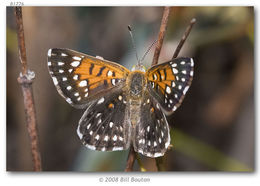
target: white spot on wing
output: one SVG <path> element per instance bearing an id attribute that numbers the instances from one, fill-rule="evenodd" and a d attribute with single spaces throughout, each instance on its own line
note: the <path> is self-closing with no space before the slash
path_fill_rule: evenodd
<path id="1" fill-rule="evenodd" d="M 177 67 L 177 64 L 175 63 L 170 66 L 174 67 L 172 68 Z"/>
<path id="2" fill-rule="evenodd" d="M 73 76 L 74 81 L 75 80 L 78 80 L 78 75 L 77 74 Z"/>
<path id="3" fill-rule="evenodd" d="M 154 80 L 157 80 L 157 75 L 155 74 L 153 74 Z"/>
<path id="4" fill-rule="evenodd" d="M 71 86 L 67 86 L 66 88 L 67 90 L 71 90 L 73 88 Z"/>
<path id="5" fill-rule="evenodd" d="M 87 82 L 88 81 L 84 80 L 80 82 L 79 85 L 81 87 L 87 86 Z"/>
<path id="6" fill-rule="evenodd" d="M 165 155 L 162 153 L 158 153 L 158 152 L 154 154 L 153 157 L 159 157 Z"/>
<path id="7" fill-rule="evenodd" d="M 116 141 L 117 140 L 117 136 L 115 135 L 114 134 L 113 141 Z"/>
<path id="8" fill-rule="evenodd" d="M 103 96 L 102 98 L 98 100 L 97 104 L 99 104 L 103 103 L 105 99 L 104 98 Z"/>
<path id="9" fill-rule="evenodd" d="M 58 85 L 58 82 L 56 77 L 52 77 L 54 84 L 54 85 Z"/>
<path id="10" fill-rule="evenodd" d="M 185 63 L 185 61 L 182 61 L 180 64 L 184 65 Z"/>
<path id="11" fill-rule="evenodd" d="M 183 91 L 184 96 L 185 95 L 189 88 L 189 86 L 186 86 Z"/>
<path id="12" fill-rule="evenodd" d="M 76 67 L 78 67 L 80 63 L 79 61 L 73 61 L 71 64 L 71 66 Z"/>
<path id="13" fill-rule="evenodd" d="M 169 95 L 171 92 L 171 90 L 169 86 L 166 87 L 166 91 Z"/>
<path id="14" fill-rule="evenodd" d="M 63 77 L 62 80 L 63 81 L 67 81 L 67 77 Z"/>
<path id="15" fill-rule="evenodd" d="M 106 135 L 104 139 L 104 141 L 108 141 L 108 136 Z"/>
<path id="16" fill-rule="evenodd" d="M 77 60 L 81 60 L 81 58 L 77 56 L 74 56 L 73 59 Z"/>
<path id="17" fill-rule="evenodd" d="M 50 62 L 48 62 L 48 66 L 51 66 L 52 63 Z"/>
<path id="18" fill-rule="evenodd" d="M 67 54 L 63 53 L 61 53 L 61 56 L 69 56 Z"/>
<path id="19" fill-rule="evenodd" d="M 194 62 L 192 58 L 190 59 L 191 61 L 190 60 L 191 64 L 191 68 L 192 67 L 194 66 Z"/>
<path id="20" fill-rule="evenodd" d="M 113 147 L 112 151 L 124 150 L 123 149 L 123 147 Z"/>
<path id="21" fill-rule="evenodd" d="M 79 96 L 79 94 L 80 93 L 76 92 L 75 91 L 74 96 Z"/>
<path id="22" fill-rule="evenodd" d="M 70 105 L 72 102 L 70 98 L 67 98 L 66 100 Z"/>
<path id="23" fill-rule="evenodd" d="M 109 123 L 110 128 L 112 128 L 112 127 L 114 123 L 112 122 Z"/>
<path id="24" fill-rule="evenodd" d="M 107 74 L 107 76 L 112 76 L 113 73 L 109 70 Z"/>
<path id="25" fill-rule="evenodd" d="M 112 79 L 111 83 L 112 81 L 112 85 L 116 86 L 114 85 L 117 85 L 115 83 L 115 79 Z"/>
<path id="26" fill-rule="evenodd" d="M 172 68 L 173 73 L 176 74 L 178 73 L 178 70 L 176 68 Z"/>
<path id="27" fill-rule="evenodd" d="M 61 69 L 60 68 L 59 73 L 63 73 L 65 71 Z"/>
<path id="28" fill-rule="evenodd" d="M 58 66 L 61 66 L 65 64 L 64 62 L 58 62 Z"/>
<path id="29" fill-rule="evenodd" d="M 91 145 L 86 144 L 86 148 L 87 147 L 92 150 L 96 150 L 96 147 Z"/>
<path id="30" fill-rule="evenodd" d="M 97 135 L 96 135 L 95 139 L 98 140 L 99 140 L 99 137 L 101 136 Z"/>
<path id="31" fill-rule="evenodd" d="M 193 76 L 193 71 L 191 71 L 190 74 L 190 76 Z"/>
<path id="32" fill-rule="evenodd" d="M 182 73 L 185 74 L 188 72 L 185 70 L 183 70 Z"/>
<path id="33" fill-rule="evenodd" d="M 52 51 L 52 49 L 49 49 L 48 51 L 48 55 L 50 58 Z"/>
<path id="34" fill-rule="evenodd" d="M 102 113 L 98 113 L 96 116 L 97 119 L 101 114 Z"/>

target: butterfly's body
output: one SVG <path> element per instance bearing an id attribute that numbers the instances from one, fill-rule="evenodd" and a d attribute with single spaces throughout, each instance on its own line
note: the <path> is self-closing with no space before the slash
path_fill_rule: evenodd
<path id="1" fill-rule="evenodd" d="M 50 49 L 48 53 L 48 61 L 49 71 L 51 75 L 59 93 L 65 98 L 68 103 L 77 108 L 87 108 L 84 114 L 80 120 L 77 132 L 83 144 L 92 150 L 111 151 L 128 149 L 132 143 L 135 151 L 140 153 L 149 157 L 156 157 L 164 155 L 170 143 L 169 127 L 165 116 L 173 113 L 181 103 L 191 83 L 193 72 L 193 60 L 190 58 L 180 58 L 161 64 L 154 66 L 146 71 L 142 65 L 136 65 L 131 72 L 121 65 L 105 60 L 100 59 L 67 49 Z"/>
<path id="2" fill-rule="evenodd" d="M 134 127 L 136 126 L 140 119 L 140 112 L 143 95 L 143 93 L 146 88 L 146 83 L 144 73 L 140 71 L 133 71 L 132 73 L 131 71 L 127 78 L 127 83 L 126 83 L 128 91 L 127 92 L 128 95 L 126 97 L 128 98 L 127 103 L 129 104 L 130 118 L 131 126 Z"/>

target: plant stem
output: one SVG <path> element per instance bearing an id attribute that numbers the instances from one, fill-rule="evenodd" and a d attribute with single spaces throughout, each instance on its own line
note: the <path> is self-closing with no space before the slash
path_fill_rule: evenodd
<path id="1" fill-rule="evenodd" d="M 15 15 L 16 19 L 17 29 L 18 44 L 20 61 L 22 65 L 22 73 L 21 71 L 19 78 L 18 76 L 18 81 L 21 86 L 23 94 L 25 111 L 27 123 L 27 130 L 30 138 L 32 157 L 34 171 L 41 171 L 42 169 L 40 152 L 38 142 L 38 136 L 36 120 L 36 116 L 33 96 L 32 87 L 32 83 L 35 76 L 34 72 L 30 71 L 27 66 L 26 51 L 25 45 L 24 32 L 22 14 L 22 8 L 20 7 L 15 7 L 14 10 Z"/>
<path id="2" fill-rule="evenodd" d="M 190 22 L 189 26 L 187 27 L 183 36 L 182 37 L 182 38 L 179 43 L 176 49 L 175 50 L 174 54 L 172 58 L 173 59 L 177 57 L 181 49 L 187 38 L 188 37 L 191 30 L 193 26 L 196 22 L 196 20 L 194 17 Z"/>
<path id="3" fill-rule="evenodd" d="M 169 16 L 171 8 L 169 7 L 165 7 L 164 9 L 163 16 L 161 22 L 160 30 L 159 32 L 156 48 L 154 54 L 153 60 L 152 62 L 152 66 L 156 65 L 157 63 L 158 65 L 158 61 L 160 54 L 163 43 L 163 39 L 164 39 L 167 27 L 168 21 Z"/>
<path id="4" fill-rule="evenodd" d="M 136 157 L 136 156 L 133 146 L 131 146 L 130 149 L 128 156 L 127 163 L 125 170 L 125 172 L 129 172 L 133 171 L 133 167 Z"/>

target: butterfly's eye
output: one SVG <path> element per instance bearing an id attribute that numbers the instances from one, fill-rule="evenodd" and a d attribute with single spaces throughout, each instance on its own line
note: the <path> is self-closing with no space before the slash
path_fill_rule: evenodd
<path id="1" fill-rule="evenodd" d="M 136 65 L 133 65 L 132 69 L 131 70 L 131 71 L 135 71 L 136 67 Z"/>

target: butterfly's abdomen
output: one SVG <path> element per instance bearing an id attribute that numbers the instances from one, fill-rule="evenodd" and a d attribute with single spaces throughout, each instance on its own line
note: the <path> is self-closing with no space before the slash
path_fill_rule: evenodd
<path id="1" fill-rule="evenodd" d="M 144 91 L 145 91 L 147 82 L 146 83 L 145 75 L 143 72 L 139 71 L 135 71 L 130 73 L 127 81 L 128 89 L 128 95 L 129 93 L 128 99 L 130 114 L 130 120 L 133 127 L 140 121 L 140 114 L 141 105 L 143 97 Z"/>

